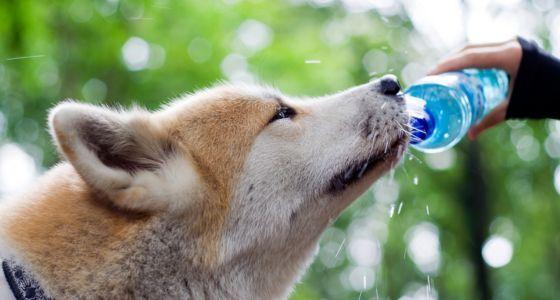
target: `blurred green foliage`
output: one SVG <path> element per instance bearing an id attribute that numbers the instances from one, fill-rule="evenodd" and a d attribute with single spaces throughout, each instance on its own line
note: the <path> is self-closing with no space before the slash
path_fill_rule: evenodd
<path id="1" fill-rule="evenodd" d="M 47 169 L 58 160 L 45 127 L 47 111 L 57 102 L 69 98 L 95 103 L 126 106 L 135 103 L 154 109 L 173 98 L 225 79 L 255 79 L 275 86 L 289 94 L 314 96 L 333 92 L 369 81 L 371 71 L 364 68 L 364 57 L 372 50 L 383 52 L 381 71 L 399 75 L 410 61 L 423 61 L 424 54 L 411 45 L 418 34 L 405 12 L 386 17 L 373 10 L 349 14 L 338 1 L 324 7 L 301 1 L 198 1 L 64 0 L 54 1 L 2 0 L 0 6 L 0 144 L 15 143 L 31 155 L 40 168 Z M 555 299 L 560 292 L 560 236 L 557 229 L 560 211 L 554 180 L 558 152 L 553 152 L 560 130 L 556 122 L 510 122 L 485 134 L 477 145 L 465 141 L 455 149 L 440 155 L 425 155 L 412 151 L 393 175 L 383 179 L 348 209 L 325 234 L 317 257 L 290 299 L 415 299 L 427 296 L 421 288 L 429 287 L 429 296 L 445 299 L 474 299 L 482 297 L 485 283 L 494 299 Z M 513 245 L 512 261 L 499 269 L 480 264 L 480 235 L 485 239 L 493 234 L 506 237 Z M 436 257 L 427 257 L 435 267 L 426 273 L 411 257 L 410 239 L 419 224 L 437 237 Z M 348 247 L 357 237 L 375 244 L 374 260 L 359 260 L 359 249 Z M 366 289 L 356 287 L 356 277 L 366 273 Z M 133 52 L 127 59 L 125 46 L 129 41 Z M 483 200 L 482 204 L 470 203 L 474 199 Z M 319 64 L 304 63 L 319 59 Z M 420 248 L 415 251 L 434 251 Z"/>

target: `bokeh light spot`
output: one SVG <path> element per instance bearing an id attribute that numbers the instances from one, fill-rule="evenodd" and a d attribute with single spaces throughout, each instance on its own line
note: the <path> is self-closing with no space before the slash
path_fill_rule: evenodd
<path id="1" fill-rule="evenodd" d="M 148 68 L 152 69 L 156 69 L 161 67 L 164 65 L 166 57 L 166 53 L 165 49 L 161 46 L 159 45 L 151 44 L 150 47 L 150 51 L 148 64 Z"/>
<path id="2" fill-rule="evenodd" d="M 3 113 L 0 110 L 0 141 L 3 137 L 5 132 L 6 126 L 6 119 Z"/>
<path id="3" fill-rule="evenodd" d="M 212 46 L 209 41 L 200 37 L 195 38 L 189 43 L 188 50 L 189 55 L 194 62 L 198 63 L 202 63 L 206 61 L 211 57 L 212 53 Z"/>
<path id="4" fill-rule="evenodd" d="M 106 84 L 102 81 L 96 78 L 92 78 L 85 83 L 82 89 L 82 94 L 85 100 L 89 102 L 99 102 L 105 100 L 107 92 L 107 88 Z"/>
<path id="5" fill-rule="evenodd" d="M 413 227 L 408 231 L 406 235 L 408 254 L 420 271 L 427 273 L 435 273 L 438 271 L 441 261 L 439 235 L 439 231 L 433 223 L 423 222 Z"/>
<path id="6" fill-rule="evenodd" d="M 389 204 L 394 203 L 398 199 L 399 193 L 399 189 L 400 191 L 399 185 L 396 181 L 385 178 L 381 178 L 375 183 L 373 191 L 375 199 L 376 199 L 382 203 Z"/>
<path id="7" fill-rule="evenodd" d="M 375 280 L 375 273 L 373 269 L 366 267 L 358 266 L 350 267 L 348 274 L 348 280 L 352 289 L 356 291 L 362 291 L 370 289 L 373 287 Z"/>
<path id="8" fill-rule="evenodd" d="M 431 168 L 435 170 L 445 170 L 450 168 L 454 165 L 456 158 L 456 154 L 454 149 L 449 149 L 439 153 L 429 153 L 425 154 L 425 161 L 427 165 Z"/>
<path id="9" fill-rule="evenodd" d="M 268 46 L 271 42 L 273 37 L 273 33 L 271 29 L 265 24 L 259 21 L 250 19 L 243 22 L 239 27 L 237 31 L 237 37 L 249 52 L 253 53 L 263 49 Z"/>
<path id="10" fill-rule="evenodd" d="M 371 76 L 375 75 L 380 74 L 386 71 L 388 64 L 388 57 L 386 53 L 380 50 L 369 50 L 363 57 L 362 62 L 365 69 Z"/>
<path id="11" fill-rule="evenodd" d="M 502 267 L 506 265 L 511 261 L 513 253 L 513 247 L 512 242 L 508 239 L 502 236 L 497 235 L 493 235 L 485 242 L 482 251 L 482 255 L 485 262 L 490 266 L 494 268 Z"/>
<path id="12" fill-rule="evenodd" d="M 354 238 L 349 242 L 348 249 L 350 258 L 358 265 L 363 266 L 373 266 L 379 264 L 381 260 L 381 254 L 380 247 L 377 241 L 372 239 L 358 238 Z"/>
<path id="13" fill-rule="evenodd" d="M 143 69 L 147 67 L 150 55 L 150 48 L 148 43 L 144 40 L 138 37 L 132 37 L 126 41 L 121 50 L 123 59 L 128 69 L 132 71 L 138 71 Z"/>
<path id="14" fill-rule="evenodd" d="M 232 53 L 225 57 L 222 61 L 220 66 L 223 74 L 232 82 L 242 82 L 249 83 L 254 82 L 254 78 L 248 69 L 248 65 L 247 58 L 240 54 L 236 53 Z"/>
<path id="15" fill-rule="evenodd" d="M 556 189 L 556 190 L 560 195 L 560 165 L 555 169 L 554 176 L 554 185 Z"/>
<path id="16" fill-rule="evenodd" d="M 7 195 L 23 191 L 33 180 L 37 174 L 34 158 L 24 151 L 16 144 L 10 143 L 11 144 L 6 144 L 0 147 L 0 194 Z"/>

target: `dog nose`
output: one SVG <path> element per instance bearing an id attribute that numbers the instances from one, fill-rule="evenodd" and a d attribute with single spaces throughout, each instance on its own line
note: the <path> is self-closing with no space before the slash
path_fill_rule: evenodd
<path id="1" fill-rule="evenodd" d="M 396 76 L 394 75 L 385 75 L 379 79 L 379 90 L 382 94 L 387 95 L 396 95 L 401 89 L 400 85 Z"/>

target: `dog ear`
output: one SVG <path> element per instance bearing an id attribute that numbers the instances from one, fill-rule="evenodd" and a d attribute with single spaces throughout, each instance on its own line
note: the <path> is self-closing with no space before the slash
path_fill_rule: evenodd
<path id="1" fill-rule="evenodd" d="M 155 121 L 149 112 L 138 109 L 130 111 L 116 111 L 106 108 L 72 102 L 65 102 L 55 107 L 50 113 L 49 122 L 51 133 L 59 150 L 74 167 L 87 184 L 95 190 L 103 193 L 112 202 L 121 208 L 137 210 L 159 210 L 184 205 L 185 193 L 195 188 L 198 179 L 193 166 L 175 147 L 160 123 Z"/>

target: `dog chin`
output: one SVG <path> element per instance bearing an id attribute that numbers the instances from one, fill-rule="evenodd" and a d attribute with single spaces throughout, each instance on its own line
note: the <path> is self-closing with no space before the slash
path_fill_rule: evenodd
<path id="1" fill-rule="evenodd" d="M 396 166 L 403 156 L 407 148 L 408 142 L 408 137 L 403 137 L 395 141 L 387 152 L 380 155 L 377 154 L 348 168 L 331 179 L 329 187 L 329 192 L 335 194 L 340 194 L 345 202 L 354 200 L 364 193 L 377 179 Z"/>

